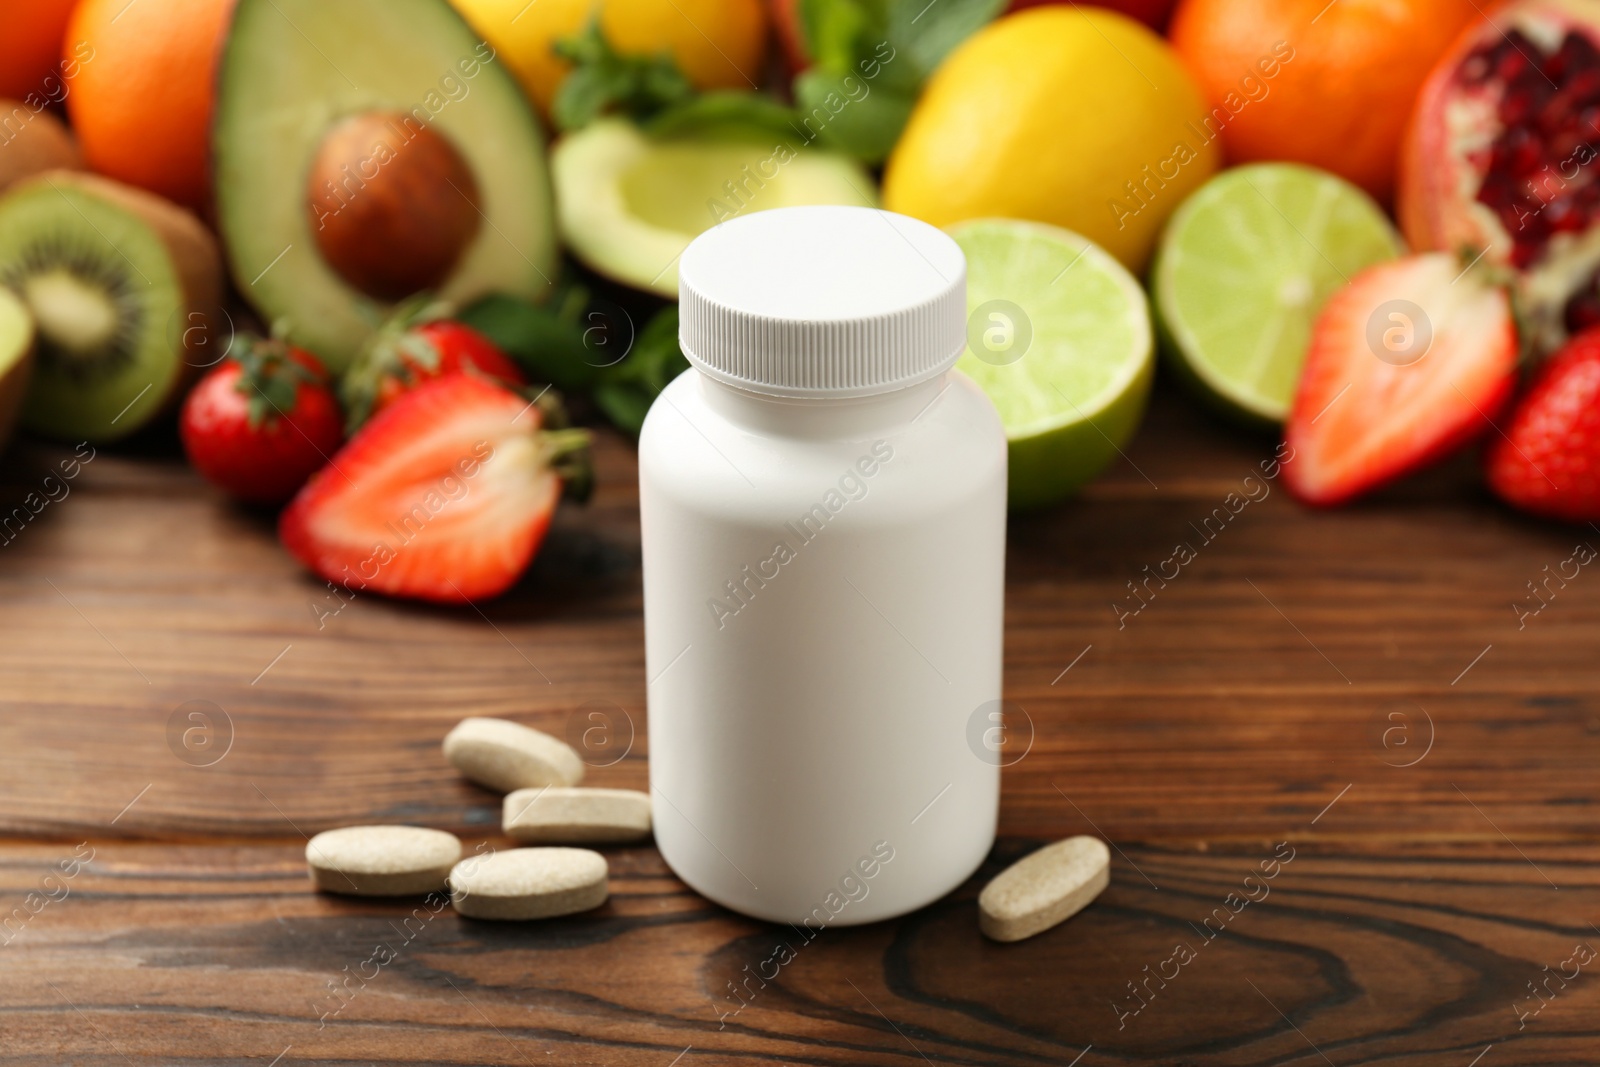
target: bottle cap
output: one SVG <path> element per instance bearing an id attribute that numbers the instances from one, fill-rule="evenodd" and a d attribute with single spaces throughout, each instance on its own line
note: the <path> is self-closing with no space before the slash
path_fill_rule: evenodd
<path id="1" fill-rule="evenodd" d="M 953 364 L 966 346 L 966 271 L 964 254 L 947 234 L 919 220 L 883 210 L 841 206 L 802 206 L 759 211 L 726 221 L 698 236 L 683 253 L 679 267 L 681 348 L 697 369 L 722 382 L 759 393 L 791 397 L 853 397 L 889 392 L 938 375 Z"/>

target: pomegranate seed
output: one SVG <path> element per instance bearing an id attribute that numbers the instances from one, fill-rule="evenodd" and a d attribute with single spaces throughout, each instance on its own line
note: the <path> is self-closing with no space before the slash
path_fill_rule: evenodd
<path id="1" fill-rule="evenodd" d="M 1495 86 L 1497 115 L 1503 126 L 1487 151 L 1476 154 L 1473 162 L 1483 170 L 1477 199 L 1493 213 L 1513 239 L 1512 264 L 1523 269 L 1539 261 L 1555 233 L 1578 233 L 1600 223 L 1600 164 L 1591 155 L 1587 164 L 1579 161 L 1585 147 L 1600 153 L 1600 48 L 1582 32 L 1568 31 L 1554 51 L 1547 52 L 1514 27 L 1502 38 L 1474 49 L 1458 68 L 1458 78 L 1465 84 Z M 1596 288 L 1591 300 L 1600 315 L 1600 288 Z"/>
<path id="2" fill-rule="evenodd" d="M 1495 77 L 1504 82 L 1510 82 L 1526 71 L 1530 65 L 1530 56 L 1539 55 L 1541 51 L 1518 30 L 1513 29 L 1506 36 L 1495 57 Z"/>

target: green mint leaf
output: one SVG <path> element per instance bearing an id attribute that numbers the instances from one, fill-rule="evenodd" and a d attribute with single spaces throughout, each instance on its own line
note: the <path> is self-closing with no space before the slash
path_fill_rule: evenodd
<path id="1" fill-rule="evenodd" d="M 573 393 L 588 391 L 596 382 L 599 371 L 585 342 L 582 315 L 589 301 L 587 292 L 576 286 L 540 305 L 521 298 L 500 294 L 487 296 L 462 311 L 456 318 L 481 333 L 519 364 L 531 380 L 548 383 L 560 390 Z"/>
<path id="2" fill-rule="evenodd" d="M 875 164 L 884 160 L 898 139 L 908 119 L 916 96 L 883 84 L 877 85 L 852 75 L 840 76 L 816 68 L 800 74 L 794 85 L 799 127 L 808 140 L 841 150 L 866 163 Z"/>
<path id="3" fill-rule="evenodd" d="M 797 16 L 805 46 L 814 63 L 820 68 L 842 73 L 851 69 L 864 48 L 870 50 L 872 41 L 887 39 L 885 0 L 798 0 Z"/>
<path id="4" fill-rule="evenodd" d="M 950 51 L 1001 13 L 1006 5 L 1004 0 L 890 0 L 888 7 L 887 38 L 894 48 L 905 50 L 908 65 L 916 69 L 923 79 L 931 73 Z"/>
<path id="5" fill-rule="evenodd" d="M 678 344 L 678 309 L 670 306 L 661 310 L 641 329 L 632 349 L 623 361 L 602 371 L 603 378 L 592 394 L 596 404 L 613 423 L 637 438 L 649 408 L 661 391 L 679 374 L 688 369 L 689 365 Z"/>
<path id="6" fill-rule="evenodd" d="M 740 90 L 716 90 L 698 94 L 678 104 L 666 108 L 643 125 L 644 132 L 653 137 L 664 138 L 683 137 L 745 139 L 754 134 L 764 139 L 774 137 L 785 138 L 793 143 L 797 134 L 795 110 L 766 95 Z"/>
<path id="7" fill-rule="evenodd" d="M 575 65 L 563 81 L 552 106 L 552 117 L 560 130 L 578 129 L 604 114 L 616 112 L 641 120 L 692 97 L 694 91 L 668 53 L 645 57 L 619 55 L 606 40 L 596 20 L 580 34 L 555 42 L 555 52 Z"/>

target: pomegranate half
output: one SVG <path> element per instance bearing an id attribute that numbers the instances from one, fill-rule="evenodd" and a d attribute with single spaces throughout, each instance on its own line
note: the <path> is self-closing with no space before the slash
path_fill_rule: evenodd
<path id="1" fill-rule="evenodd" d="M 1600 322 L 1600 59 L 1600 3 L 1595 0 L 1511 0 L 1466 30 L 1431 72 L 1418 97 L 1402 153 L 1398 214 L 1404 234 L 1415 249 L 1453 251 L 1511 272 L 1526 342 L 1539 351 L 1553 350 L 1571 333 Z"/>

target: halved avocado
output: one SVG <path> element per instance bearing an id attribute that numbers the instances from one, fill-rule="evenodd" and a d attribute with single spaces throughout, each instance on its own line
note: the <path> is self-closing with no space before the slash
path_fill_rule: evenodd
<path id="1" fill-rule="evenodd" d="M 317 354 L 335 371 L 345 368 L 409 283 L 461 304 L 494 290 L 539 300 L 552 291 L 557 255 L 542 130 L 511 74 L 444 0 L 239 0 L 223 53 L 213 138 L 218 214 L 233 274 L 242 292 L 269 322 L 285 321 L 290 339 Z M 385 262 L 399 271 L 381 274 Z"/>
<path id="2" fill-rule="evenodd" d="M 659 139 L 648 137 L 627 119 L 602 119 L 556 142 L 551 161 L 561 236 L 575 256 L 596 272 L 623 283 L 671 298 L 678 292 L 678 258 L 694 237 L 720 222 L 745 213 L 783 206 L 828 204 L 876 206 L 874 183 L 861 165 L 840 154 L 805 146 L 797 147 L 781 137 L 759 139 L 753 134 L 733 138 L 713 133 Z"/>

